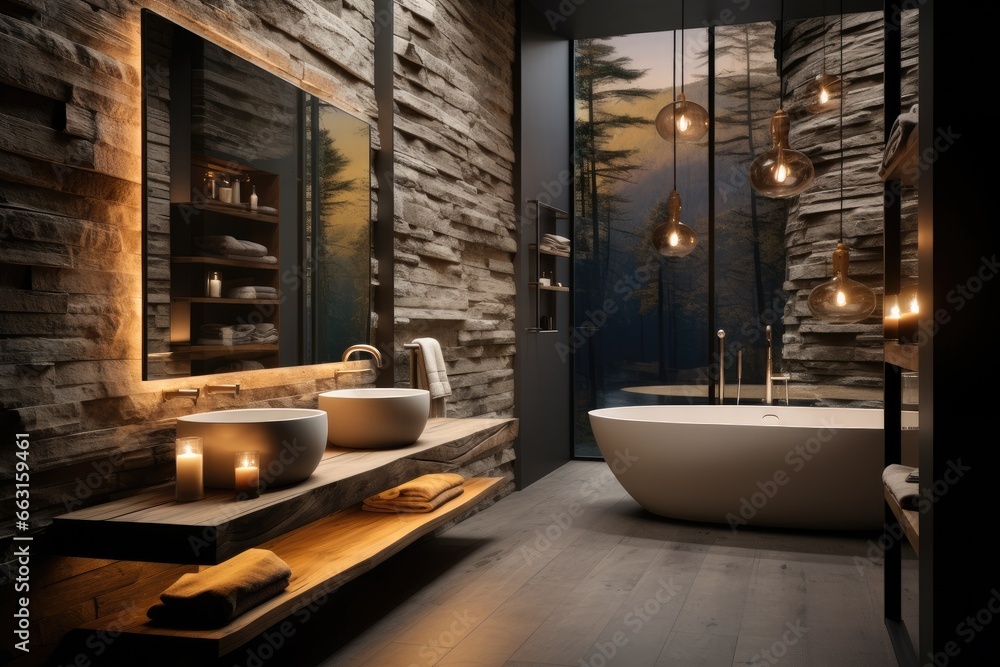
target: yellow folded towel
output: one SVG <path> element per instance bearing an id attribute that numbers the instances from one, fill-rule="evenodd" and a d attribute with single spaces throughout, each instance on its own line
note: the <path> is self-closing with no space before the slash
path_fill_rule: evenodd
<path id="1" fill-rule="evenodd" d="M 444 491 L 437 496 L 429 500 L 411 499 L 401 497 L 391 500 L 376 500 L 372 498 L 366 499 L 362 505 L 362 509 L 375 512 L 416 513 L 430 512 L 452 499 L 462 494 L 464 490 L 460 485 Z"/>
<path id="2" fill-rule="evenodd" d="M 464 478 L 460 475 L 453 473 L 435 473 L 421 476 L 397 486 L 374 495 L 364 500 L 361 508 L 373 511 L 394 512 L 426 512 L 431 511 L 447 501 L 463 493 L 462 485 Z"/>
<path id="3" fill-rule="evenodd" d="M 271 551 L 260 549 L 249 549 L 220 564 L 209 567 L 199 572 L 185 574 L 160 594 L 161 604 L 154 605 L 146 612 L 149 618 L 158 621 L 186 626 L 217 627 L 225 624 L 243 613 L 280 593 L 288 586 L 291 573 L 289 566 Z"/>

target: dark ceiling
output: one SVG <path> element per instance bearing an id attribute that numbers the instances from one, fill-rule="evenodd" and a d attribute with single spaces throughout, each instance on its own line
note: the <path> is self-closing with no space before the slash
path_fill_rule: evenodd
<path id="1" fill-rule="evenodd" d="M 664 30 L 674 30 L 680 28 L 682 3 L 677 1 L 667 2 L 663 0 L 529 0 L 553 33 L 568 39 L 603 37 Z M 712 25 L 738 24 L 774 20 L 782 17 L 792 19 L 860 12 L 883 11 L 884 3 L 880 0 L 794 0 L 689 0 L 683 6 L 685 27 L 689 28 Z"/>

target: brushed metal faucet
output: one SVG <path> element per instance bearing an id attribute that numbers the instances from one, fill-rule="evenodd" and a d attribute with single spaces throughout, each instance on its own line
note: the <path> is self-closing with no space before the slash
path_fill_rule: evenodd
<path id="1" fill-rule="evenodd" d="M 369 352 L 375 359 L 377 368 L 383 368 L 383 358 L 381 352 L 375 346 L 367 344 L 354 344 L 346 349 L 342 356 L 342 361 L 347 362 L 352 353 L 359 352 Z"/>
<path id="2" fill-rule="evenodd" d="M 229 384 L 209 384 L 205 385 L 204 390 L 205 395 L 220 394 L 229 394 L 235 396 L 239 394 L 240 390 L 240 382 Z"/>
<path id="3" fill-rule="evenodd" d="M 718 361 L 718 399 L 719 405 L 724 404 L 725 382 L 724 377 L 725 371 L 724 366 L 725 350 L 724 343 L 726 335 L 724 329 L 718 329 L 717 334 L 719 340 Z"/>
<path id="4" fill-rule="evenodd" d="M 177 389 L 164 390 L 162 393 L 163 400 L 171 400 L 175 398 L 188 398 L 194 400 L 196 403 L 201 393 L 200 388 L 179 388 Z"/>
<path id="5" fill-rule="evenodd" d="M 765 329 L 767 344 L 767 358 L 765 380 L 765 403 L 769 405 L 773 403 L 773 385 L 774 381 L 780 381 L 785 383 L 785 404 L 789 405 L 788 390 L 788 382 L 790 378 L 788 375 L 774 375 L 772 371 L 772 327 L 768 324 Z"/>

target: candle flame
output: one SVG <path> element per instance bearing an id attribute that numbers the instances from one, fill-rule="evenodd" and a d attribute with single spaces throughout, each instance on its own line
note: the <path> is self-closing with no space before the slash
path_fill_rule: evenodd
<path id="1" fill-rule="evenodd" d="M 919 313 L 919 306 L 918 301 L 916 296 L 911 298 L 909 305 L 909 309 L 911 313 Z"/>
<path id="2" fill-rule="evenodd" d="M 893 304 L 890 310 L 889 316 L 890 318 L 899 319 L 901 315 L 901 312 L 898 304 Z"/>

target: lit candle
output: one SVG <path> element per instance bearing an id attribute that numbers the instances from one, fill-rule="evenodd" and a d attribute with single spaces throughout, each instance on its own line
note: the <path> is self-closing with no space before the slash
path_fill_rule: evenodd
<path id="1" fill-rule="evenodd" d="M 176 454 L 176 472 L 175 493 L 177 501 L 193 501 L 203 498 L 203 442 L 201 437 L 192 436 L 188 437 L 177 438 L 175 442 Z"/>
<path id="2" fill-rule="evenodd" d="M 207 296 L 212 297 L 221 297 L 222 287 L 221 277 L 220 273 L 216 271 L 212 271 L 209 275 L 208 286 L 208 292 Z"/>
<path id="3" fill-rule="evenodd" d="M 238 499 L 257 498 L 259 494 L 259 465 L 258 454 L 255 450 L 250 452 L 239 452 L 235 454 L 235 481 L 234 488 Z"/>

